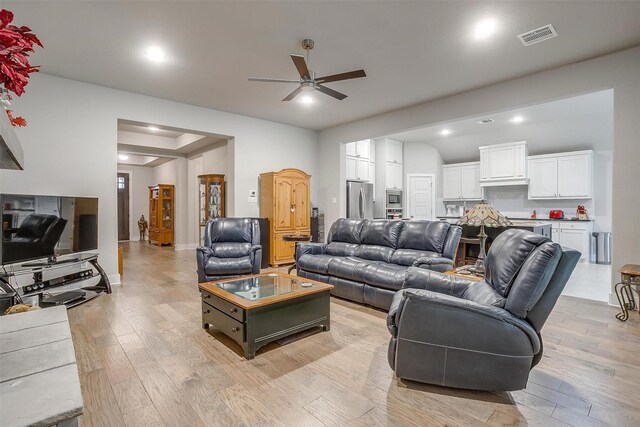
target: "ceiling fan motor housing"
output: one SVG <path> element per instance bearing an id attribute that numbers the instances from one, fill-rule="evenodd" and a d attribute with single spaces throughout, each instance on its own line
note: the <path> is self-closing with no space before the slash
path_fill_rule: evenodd
<path id="1" fill-rule="evenodd" d="M 311 39 L 304 39 L 302 42 L 302 46 L 306 51 L 310 50 L 314 48 L 314 41 Z"/>

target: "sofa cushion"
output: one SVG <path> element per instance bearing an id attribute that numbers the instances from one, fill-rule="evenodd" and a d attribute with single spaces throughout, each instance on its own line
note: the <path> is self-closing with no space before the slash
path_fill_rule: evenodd
<path id="1" fill-rule="evenodd" d="M 342 242 L 356 244 L 360 243 L 361 230 L 366 220 L 357 219 L 339 218 L 332 226 L 330 230 L 328 242 Z"/>
<path id="2" fill-rule="evenodd" d="M 406 222 L 398 238 L 398 248 L 412 249 L 424 251 L 429 251 L 438 253 L 442 253 L 450 226 L 450 224 L 444 221 L 415 220 Z"/>
<path id="3" fill-rule="evenodd" d="M 334 257 L 329 261 L 328 274 L 334 276 L 359 282 L 363 282 L 363 273 L 365 269 L 372 261 L 356 257 Z"/>
<path id="4" fill-rule="evenodd" d="M 530 254 L 541 244 L 550 240 L 542 235 L 532 233 L 520 236 L 519 230 L 515 229 L 508 229 L 499 235 L 492 244 L 486 259 L 485 279 L 501 296 L 506 297 L 515 278 Z M 514 238 L 517 234 L 520 238 Z"/>
<path id="5" fill-rule="evenodd" d="M 430 257 L 440 257 L 439 253 L 428 251 L 424 251 L 412 249 L 396 249 L 393 254 L 391 258 L 391 263 L 408 266 L 411 266 L 415 260 L 419 258 Z"/>
<path id="6" fill-rule="evenodd" d="M 369 265 L 364 269 L 363 278 L 365 283 L 374 286 L 393 290 L 397 290 L 401 289 L 407 269 L 407 267 L 393 264 L 379 263 Z"/>
<path id="7" fill-rule="evenodd" d="M 208 258 L 204 267 L 205 274 L 210 275 L 223 275 L 246 274 L 251 274 L 253 268 L 251 259 L 248 255 L 243 257 L 235 258 L 222 258 L 212 257 Z"/>
<path id="8" fill-rule="evenodd" d="M 223 242 L 252 242 L 253 237 L 252 232 L 252 220 L 248 218 L 224 218 L 224 221 L 212 221 L 208 224 L 210 243 Z"/>
<path id="9" fill-rule="evenodd" d="M 325 253 L 330 255 L 337 256 L 353 256 L 355 253 L 358 246 L 357 244 L 341 242 L 336 242 L 334 241 L 327 244 L 325 251 Z"/>
<path id="10" fill-rule="evenodd" d="M 213 255 L 218 258 L 235 258 L 249 255 L 251 250 L 252 245 L 249 243 L 228 243 L 216 243 L 212 245 Z"/>
<path id="11" fill-rule="evenodd" d="M 297 259 L 297 265 L 298 269 L 300 269 L 316 273 L 323 274 L 327 274 L 328 268 L 329 263 L 333 256 L 324 254 L 314 255 L 310 254 L 306 254 Z"/>
<path id="12" fill-rule="evenodd" d="M 481 304 L 504 308 L 505 303 L 505 299 L 489 285 L 486 281 L 482 280 L 471 284 L 466 288 L 462 296 L 462 298 Z"/>
<path id="13" fill-rule="evenodd" d="M 397 246 L 398 238 L 403 227 L 403 221 L 375 220 L 367 220 L 362 227 L 360 243 L 366 245 L 387 246 L 385 247 L 396 248 Z"/>
<path id="14" fill-rule="evenodd" d="M 561 246 L 555 243 L 549 241 L 540 245 L 535 252 L 530 255 L 524 263 L 520 271 L 508 293 L 505 308 L 515 316 L 521 318 L 525 318 L 530 310 L 537 304 L 542 295 L 545 291 L 557 267 L 562 255 L 562 250 Z"/>
<path id="15" fill-rule="evenodd" d="M 392 248 L 385 246 L 373 245 L 369 245 L 361 244 L 355 249 L 354 255 L 361 258 L 374 261 L 390 262 L 394 251 Z"/>

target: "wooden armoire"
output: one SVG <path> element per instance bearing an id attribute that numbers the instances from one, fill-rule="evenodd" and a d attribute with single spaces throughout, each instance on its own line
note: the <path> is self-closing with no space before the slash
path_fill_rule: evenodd
<path id="1" fill-rule="evenodd" d="M 310 236 L 310 176 L 301 170 L 289 168 L 276 172 L 264 173 L 260 175 L 260 216 L 269 219 L 270 258 L 269 262 L 273 267 L 294 262 L 295 242 L 286 240 L 287 236 Z"/>
<path id="2" fill-rule="evenodd" d="M 167 245 L 174 245 L 174 185 L 159 184 L 159 185 L 149 187 L 149 242 L 158 246 Z"/>

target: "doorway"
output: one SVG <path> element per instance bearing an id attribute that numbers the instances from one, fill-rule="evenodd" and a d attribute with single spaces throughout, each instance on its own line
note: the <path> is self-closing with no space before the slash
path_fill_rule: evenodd
<path id="1" fill-rule="evenodd" d="M 435 215 L 434 209 L 435 205 L 435 195 L 434 188 L 435 178 L 434 174 L 407 174 L 407 217 L 414 219 L 420 219 L 435 220 Z"/>
<path id="2" fill-rule="evenodd" d="M 117 173 L 117 205 L 118 227 L 118 241 L 128 241 L 130 238 L 130 228 L 129 230 L 130 216 L 129 198 L 130 188 L 130 181 L 128 173 Z"/>

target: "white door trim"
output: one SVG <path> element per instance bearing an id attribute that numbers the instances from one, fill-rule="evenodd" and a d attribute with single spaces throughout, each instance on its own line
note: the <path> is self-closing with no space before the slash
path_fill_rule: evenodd
<path id="1" fill-rule="evenodd" d="M 129 175 L 129 231 L 129 237 L 128 241 L 139 241 L 139 233 L 134 232 L 134 228 L 133 225 L 135 225 L 135 231 L 138 231 L 137 220 L 134 220 L 132 213 L 133 207 L 133 192 L 132 188 L 133 178 L 133 170 L 118 169 L 117 174 L 121 173 Z M 116 192 L 117 190 L 117 180 L 116 182 Z"/>
<path id="2" fill-rule="evenodd" d="M 434 220 L 436 219 L 435 214 L 435 199 L 436 179 L 435 174 L 419 174 L 407 174 L 406 177 L 406 210 L 405 217 L 411 218 L 410 205 L 411 207 L 411 189 L 410 182 L 411 178 L 418 177 L 431 177 L 433 186 L 432 189 L 431 218 Z"/>

